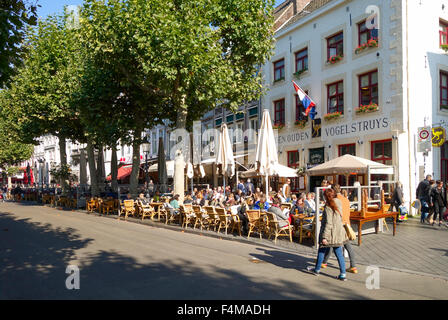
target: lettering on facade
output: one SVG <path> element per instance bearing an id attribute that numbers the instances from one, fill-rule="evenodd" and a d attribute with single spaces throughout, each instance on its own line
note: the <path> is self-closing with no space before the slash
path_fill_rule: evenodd
<path id="1" fill-rule="evenodd" d="M 336 126 L 328 127 L 324 128 L 325 136 L 330 137 L 335 137 L 347 135 L 352 135 L 362 133 L 369 131 L 384 129 L 389 127 L 390 123 L 389 119 L 386 116 L 381 118 L 365 120 L 354 122 L 350 124 L 343 124 Z"/>
<path id="2" fill-rule="evenodd" d="M 309 141 L 310 137 L 309 133 L 307 132 L 295 132 L 297 133 L 292 133 L 285 135 L 279 135 L 278 138 L 278 144 L 292 144 L 307 141 Z"/>

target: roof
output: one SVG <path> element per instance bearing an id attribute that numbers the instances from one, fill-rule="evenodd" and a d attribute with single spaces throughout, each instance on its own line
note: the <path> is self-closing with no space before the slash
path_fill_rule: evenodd
<path id="1" fill-rule="evenodd" d="M 311 0 L 305 7 L 288 21 L 280 30 L 281 30 L 287 27 L 301 19 L 307 16 L 311 13 L 326 5 L 330 2 L 335 1 L 333 0 Z"/>

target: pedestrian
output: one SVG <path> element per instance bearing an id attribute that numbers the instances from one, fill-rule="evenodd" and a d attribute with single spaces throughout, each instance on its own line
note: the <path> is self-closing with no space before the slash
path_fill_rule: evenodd
<path id="1" fill-rule="evenodd" d="M 237 185 L 238 192 L 239 191 L 240 191 L 244 194 L 246 194 L 246 188 L 242 180 L 240 180 Z"/>
<path id="2" fill-rule="evenodd" d="M 391 204 L 389 211 L 394 212 L 394 208 L 396 213 L 397 212 L 398 212 L 396 220 L 398 222 L 402 222 L 399 220 L 400 214 L 400 207 L 404 202 L 403 198 L 402 183 L 398 180 L 395 184 L 395 186 L 392 197 Z"/>
<path id="3" fill-rule="evenodd" d="M 332 187 L 336 194 L 336 198 L 340 200 L 342 205 L 342 222 L 344 226 L 346 224 L 350 226 L 350 202 L 347 197 L 342 194 L 341 190 L 340 185 L 337 184 Z M 348 241 L 344 244 L 344 248 L 347 250 L 349 257 L 350 263 L 350 267 L 347 271 L 353 273 L 358 273 L 356 266 L 355 258 L 355 254 L 350 241 Z M 324 260 L 321 267 L 326 269 L 327 263 L 331 254 L 331 250 L 328 250 L 325 255 Z"/>
<path id="4" fill-rule="evenodd" d="M 428 214 L 425 220 L 428 224 L 432 224 L 433 220 L 434 208 L 433 206 L 429 206 L 429 209 Z M 432 179 L 431 179 L 429 183 L 430 183 L 430 195 L 431 195 L 433 188 L 437 187 L 436 186 L 436 181 Z"/>
<path id="5" fill-rule="evenodd" d="M 432 175 L 427 175 L 425 179 L 420 182 L 417 188 L 416 192 L 416 196 L 419 200 L 421 204 L 421 218 L 420 223 L 424 223 L 426 218 L 429 211 L 430 201 L 430 180 L 432 179 Z"/>
<path id="6" fill-rule="evenodd" d="M 283 197 L 287 200 L 285 201 L 288 202 L 291 200 L 291 188 L 290 186 L 291 180 L 288 178 L 285 184 L 283 185 L 282 190 Z"/>
<path id="7" fill-rule="evenodd" d="M 447 208 L 447 203 L 444 190 L 443 189 L 443 182 L 439 180 L 436 183 L 436 187 L 431 190 L 431 207 L 433 207 L 434 215 L 432 225 L 434 225 L 437 219 L 438 216 L 439 218 L 439 226 L 442 226 L 443 216 L 446 206 Z"/>
<path id="8" fill-rule="evenodd" d="M 252 182 L 251 183 L 251 179 L 247 179 L 245 187 L 246 192 L 250 193 L 251 194 L 255 193 L 255 188 Z"/>
<path id="9" fill-rule="evenodd" d="M 328 188 L 324 190 L 325 204 L 323 213 L 321 230 L 319 236 L 319 247 L 317 259 L 315 267 L 307 267 L 308 271 L 315 275 L 319 275 L 326 252 L 332 248 L 337 258 L 339 265 L 340 273 L 337 278 L 338 279 L 344 281 L 346 280 L 346 273 L 345 262 L 343 254 L 343 246 L 349 240 L 343 226 L 342 219 L 342 203 L 336 196 L 334 190 Z"/>
<path id="10" fill-rule="evenodd" d="M 148 192 L 150 197 L 153 197 L 154 195 L 154 184 L 153 180 L 150 180 L 150 181 L 148 185 Z"/>

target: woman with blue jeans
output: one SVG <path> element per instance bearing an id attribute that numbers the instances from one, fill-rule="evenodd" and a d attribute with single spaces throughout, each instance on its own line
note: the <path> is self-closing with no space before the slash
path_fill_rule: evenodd
<path id="1" fill-rule="evenodd" d="M 346 274 L 345 261 L 343 253 L 343 245 L 349 241 L 342 223 L 342 205 L 340 200 L 336 198 L 336 192 L 329 188 L 324 191 L 326 202 L 323 214 L 321 230 L 319 236 L 319 242 L 320 244 L 316 263 L 315 267 L 308 267 L 307 270 L 316 275 L 319 275 L 322 263 L 327 252 L 332 248 L 337 258 L 340 270 L 340 273 L 337 279 L 344 281 L 346 280 Z"/>

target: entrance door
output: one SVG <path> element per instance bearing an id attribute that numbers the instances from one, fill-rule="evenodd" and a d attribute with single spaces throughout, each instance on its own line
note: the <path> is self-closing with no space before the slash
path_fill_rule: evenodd
<path id="1" fill-rule="evenodd" d="M 324 176 L 311 176 L 310 179 L 310 192 L 314 192 L 315 188 L 321 186 L 322 182 L 325 178 Z"/>

